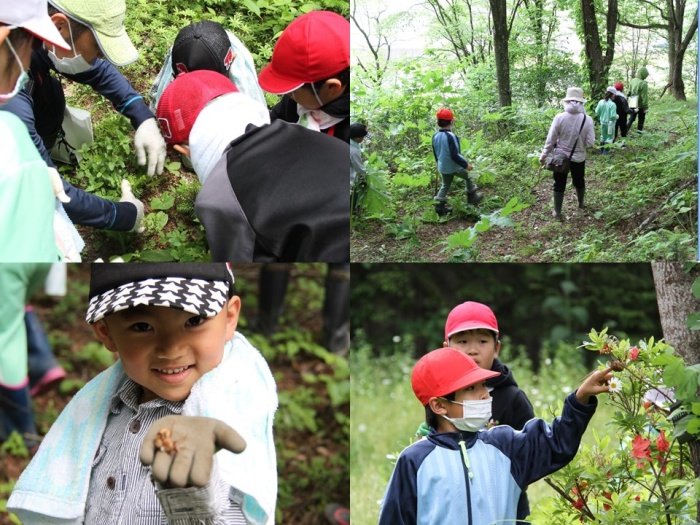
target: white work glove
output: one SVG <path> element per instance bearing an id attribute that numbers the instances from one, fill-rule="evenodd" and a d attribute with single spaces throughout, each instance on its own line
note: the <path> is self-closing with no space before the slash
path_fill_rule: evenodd
<path id="1" fill-rule="evenodd" d="M 166 145 L 161 133 L 160 129 L 155 118 L 149 118 L 143 122 L 137 129 L 135 135 L 134 142 L 136 150 L 138 165 L 144 166 L 148 159 L 147 175 L 153 177 L 154 173 L 161 174 L 163 170 L 164 163 L 166 156 Z"/>
<path id="2" fill-rule="evenodd" d="M 125 179 L 123 179 L 121 184 L 122 196 L 119 202 L 130 202 L 135 205 L 137 212 L 137 216 L 133 228 L 129 231 L 133 232 L 142 233 L 146 228 L 140 226 L 142 220 L 144 216 L 144 204 L 134 196 L 129 181 Z"/>
<path id="3" fill-rule="evenodd" d="M 70 202 L 71 199 L 65 193 L 61 178 L 56 168 L 48 167 L 49 176 L 50 178 L 55 196 L 60 202 L 65 203 Z"/>

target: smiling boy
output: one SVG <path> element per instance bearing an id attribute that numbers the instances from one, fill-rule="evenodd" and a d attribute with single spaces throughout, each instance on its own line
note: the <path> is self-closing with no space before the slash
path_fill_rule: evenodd
<path id="1" fill-rule="evenodd" d="M 234 294 L 234 277 L 228 264 L 94 264 L 92 270 L 87 320 L 104 346 L 119 356 L 119 361 L 85 386 L 72 400 L 51 428 L 37 454 L 18 481 L 7 506 L 27 524 L 59 520 L 63 523 L 148 523 L 273 524 L 276 493 L 276 464 L 271 422 L 277 405 L 275 384 L 265 360 L 236 329 L 242 300 Z"/>
<path id="2" fill-rule="evenodd" d="M 527 485 L 564 467 L 575 456 L 583 434 L 597 407 L 596 394 L 607 392 L 611 368 L 592 372 L 575 392 L 566 397 L 562 414 L 550 425 L 540 419 L 531 419 L 520 432 L 506 426 L 498 426 L 488 431 L 482 430 L 489 418 L 491 400 L 485 381 L 498 374 L 479 367 L 472 358 L 452 348 L 441 348 L 428 353 L 418 361 L 412 373 L 412 389 L 424 408 L 431 431 L 428 436 L 404 449 L 399 456 L 382 502 L 379 525 L 450 525 L 456 523 L 478 525 L 515 520 L 520 494 Z"/>

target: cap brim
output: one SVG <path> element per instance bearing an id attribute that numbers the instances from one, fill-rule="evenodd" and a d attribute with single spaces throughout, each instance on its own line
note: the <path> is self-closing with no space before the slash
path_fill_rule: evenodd
<path id="1" fill-rule="evenodd" d="M 262 89 L 270 93 L 281 95 L 289 93 L 303 86 L 305 82 L 280 76 L 272 69 L 272 62 L 262 69 L 258 76 L 258 83 Z"/>
<path id="2" fill-rule="evenodd" d="M 139 53 L 127 35 L 126 30 L 122 27 L 120 31 L 115 35 L 109 35 L 100 33 L 93 29 L 93 33 L 102 52 L 108 61 L 117 66 L 125 66 L 132 63 L 138 59 Z"/>
<path id="3" fill-rule="evenodd" d="M 49 17 L 41 17 L 32 19 L 22 24 L 21 26 L 36 37 L 43 41 L 66 51 L 70 51 L 71 47 L 63 38 L 58 30 Z"/>
<path id="4" fill-rule="evenodd" d="M 462 331 L 480 329 L 485 329 L 498 334 L 499 332 L 492 327 L 488 326 L 484 323 L 473 321 L 469 321 L 461 324 L 456 327 L 450 331 L 447 335 L 448 340 L 453 335 Z"/>
<path id="5" fill-rule="evenodd" d="M 202 279 L 196 279 L 177 277 L 147 279 L 137 282 L 127 283 L 94 296 L 90 300 L 86 316 L 86 321 L 92 324 L 114 313 L 141 305 L 148 306 L 158 306 L 178 309 L 207 318 L 216 316 L 222 309 L 228 298 L 229 283 L 222 281 L 209 281 Z"/>
<path id="6" fill-rule="evenodd" d="M 585 99 L 573 97 L 571 98 L 564 98 L 563 101 L 578 101 L 582 103 L 585 103 L 586 101 Z"/>
<path id="7" fill-rule="evenodd" d="M 441 396 L 446 395 L 461 389 L 481 382 L 494 377 L 501 375 L 499 372 L 479 368 L 470 371 L 466 374 L 453 381 L 452 383 L 445 385 L 438 395 Z"/>

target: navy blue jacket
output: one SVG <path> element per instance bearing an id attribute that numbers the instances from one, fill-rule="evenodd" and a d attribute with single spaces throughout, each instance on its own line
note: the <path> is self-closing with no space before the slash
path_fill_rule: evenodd
<path id="1" fill-rule="evenodd" d="M 589 405 L 582 405 L 572 393 L 566 398 L 562 415 L 554 420 L 551 426 L 541 419 L 531 419 L 520 432 L 508 426 L 498 426 L 486 431 L 437 433 L 433 430 L 428 436 L 404 449 L 398 459 L 383 500 L 379 521 L 379 525 L 453 525 L 457 523 L 468 525 L 483 525 L 499 520 L 515 520 L 519 497 L 524 487 L 566 466 L 576 455 L 581 439 L 597 405 L 597 401 L 593 396 Z"/>
<path id="2" fill-rule="evenodd" d="M 29 72 L 31 82 L 1 109 L 13 113 L 24 122 L 39 153 L 48 166 L 55 167 L 48 150 L 53 144 L 62 124 L 66 104 L 62 84 L 55 74 L 55 69 L 45 49 L 41 48 L 32 53 Z M 142 96 L 136 92 L 125 77 L 108 61 L 97 59 L 89 70 L 75 75 L 62 75 L 77 82 L 88 85 L 112 102 L 116 110 L 128 118 L 135 129 L 144 121 L 154 116 L 145 103 Z M 62 178 L 64 191 L 71 200 L 64 207 L 70 219 L 76 224 L 119 231 L 128 231 L 133 227 L 136 216 L 136 209 L 132 203 L 113 202 L 83 191 Z"/>

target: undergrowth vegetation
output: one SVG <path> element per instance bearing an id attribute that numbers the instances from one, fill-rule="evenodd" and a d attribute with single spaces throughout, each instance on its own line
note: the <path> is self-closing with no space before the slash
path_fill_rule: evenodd
<path id="1" fill-rule="evenodd" d="M 361 210 L 352 217 L 351 256 L 353 261 L 441 262 L 448 261 L 505 261 L 554 262 L 689 260 L 696 252 L 697 185 L 697 100 L 677 101 L 650 89 L 651 102 L 643 133 L 636 132 L 636 123 L 626 139 L 619 138 L 608 155 L 601 155 L 598 148 L 589 148 L 586 162 L 587 208 L 579 211 L 570 181 L 563 210 L 568 220 L 553 223 L 551 216 L 551 172 L 539 169 L 539 159 L 553 116 L 561 111 L 561 93 L 553 93 L 550 101 L 535 100 L 526 94 L 510 108 L 497 108 L 494 83 L 476 86 L 474 80 L 458 81 L 426 62 L 413 61 L 395 66 L 393 86 L 374 89 L 363 84 L 361 71 L 353 85 L 353 119 L 367 123 L 373 138 L 362 145 L 368 173 L 367 195 Z M 455 178 L 447 200 L 453 211 L 441 218 L 435 211 L 433 198 L 440 184 L 430 140 L 437 129 L 434 114 L 441 107 L 450 107 L 455 115 L 455 132 L 460 138 L 463 156 L 476 168 L 470 174 L 485 196 L 478 208 L 467 204 L 464 181 Z M 599 97 L 588 94 L 587 113 L 591 115 Z M 573 86 L 581 80 L 573 70 L 565 78 Z M 596 121 L 596 139 L 600 140 L 600 126 Z"/>
<path id="2" fill-rule="evenodd" d="M 77 168 L 62 166 L 60 170 L 69 181 L 78 187 L 112 200 L 120 199 L 120 180 L 126 178 L 130 181 L 135 195 L 145 203 L 145 231 L 140 234 L 103 231 L 85 227 L 78 228 L 86 243 L 83 260 L 108 259 L 120 256 L 126 261 L 197 261 L 210 259 L 203 228 L 194 214 L 194 200 L 200 188 L 196 175 L 182 168 L 179 155 L 170 152 L 162 175 L 150 178 L 145 175 L 145 169 L 137 165 L 133 144 L 133 130 L 128 120 L 115 112 L 108 101 L 88 87 L 63 80 L 68 104 L 91 110 L 96 143 L 82 151 L 83 159 Z M 269 62 L 276 39 L 282 31 L 294 18 L 311 10 L 326 9 L 347 15 L 348 0 L 245 0 L 238 2 L 218 0 L 126 0 L 127 10 L 125 27 L 140 56 L 138 62 L 119 69 L 148 103 L 148 92 L 179 30 L 192 22 L 212 19 L 234 33 L 251 52 L 258 72 Z M 269 107 L 276 103 L 279 97 L 266 94 Z"/>

